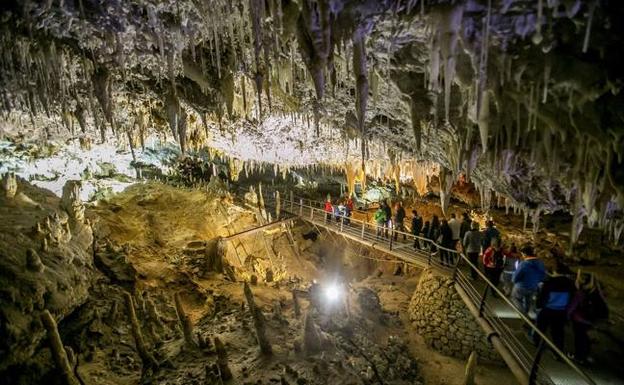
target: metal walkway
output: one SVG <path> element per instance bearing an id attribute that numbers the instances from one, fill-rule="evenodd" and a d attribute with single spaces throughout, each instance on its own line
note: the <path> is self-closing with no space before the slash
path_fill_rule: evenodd
<path id="1" fill-rule="evenodd" d="M 545 384 L 566 385 L 597 385 L 596 381 L 589 376 L 556 347 L 546 335 L 536 328 L 533 322 L 526 316 L 496 287 L 489 282 L 483 273 L 462 254 L 455 250 L 446 249 L 427 239 L 403 232 L 389 229 L 388 233 L 365 220 L 359 220 L 327 213 L 321 208 L 323 203 L 294 197 L 290 194 L 282 194 L 283 199 L 278 202 L 273 198 L 265 198 L 263 209 L 275 209 L 278 205 L 282 213 L 294 215 L 307 222 L 402 260 L 412 266 L 423 268 L 430 267 L 443 274 L 449 275 L 455 282 L 456 290 L 483 330 L 487 338 L 500 355 L 521 385 Z M 535 346 L 526 336 L 529 330 L 542 338 L 539 346 Z M 444 256 L 453 263 L 443 264 L 441 256 Z M 474 281 L 471 276 L 474 270 L 477 277 Z M 393 233 L 398 237 L 394 240 Z"/>

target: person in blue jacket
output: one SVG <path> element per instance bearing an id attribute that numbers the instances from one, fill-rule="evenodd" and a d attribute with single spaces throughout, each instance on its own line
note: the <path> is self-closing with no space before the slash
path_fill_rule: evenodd
<path id="1" fill-rule="evenodd" d="M 512 301 L 527 317 L 533 306 L 533 300 L 537 293 L 539 285 L 544 279 L 546 275 L 544 263 L 537 257 L 533 247 L 529 244 L 520 249 L 523 259 L 512 276 L 512 281 L 514 285 L 512 291 Z"/>
<path id="2" fill-rule="evenodd" d="M 552 275 L 546 278 L 538 294 L 536 307 L 540 309 L 538 313 L 536 322 L 539 330 L 545 333 L 550 329 L 550 333 L 552 337 L 552 341 L 559 350 L 564 351 L 564 330 L 567 318 L 567 308 L 572 299 L 575 289 L 574 282 L 569 278 L 563 274 L 564 266 L 558 262 L 553 270 Z M 534 335 L 534 342 L 537 344 L 540 340 L 539 336 Z"/>

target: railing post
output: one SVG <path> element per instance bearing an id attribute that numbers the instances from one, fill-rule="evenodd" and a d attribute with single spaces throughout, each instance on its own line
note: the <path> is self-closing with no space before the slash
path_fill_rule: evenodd
<path id="1" fill-rule="evenodd" d="M 431 266 L 431 262 L 433 254 L 432 250 L 431 249 L 430 245 L 426 245 L 428 249 L 428 265 Z"/>
<path id="2" fill-rule="evenodd" d="M 364 238 L 365 230 L 366 222 L 362 222 L 361 237 L 363 240 Z"/>
<path id="3" fill-rule="evenodd" d="M 480 302 L 479 311 L 479 315 L 480 317 L 483 315 L 484 305 L 485 307 L 485 302 L 488 292 L 490 288 L 487 282 Z"/>
<path id="4" fill-rule="evenodd" d="M 389 243 L 389 249 L 392 250 L 394 234 L 394 228 L 391 228 L 390 232 L 389 233 L 389 238 L 390 236 Z"/>
<path id="5" fill-rule="evenodd" d="M 343 232 L 344 216 L 340 216 L 340 232 Z"/>
<path id="6" fill-rule="evenodd" d="M 539 363 L 541 360 L 542 355 L 546 345 L 543 339 L 540 339 L 540 344 L 539 342 L 538 348 L 535 354 L 531 368 L 531 371 L 529 377 L 528 385 L 533 385 L 536 383 L 538 368 L 539 370 Z"/>
<path id="7" fill-rule="evenodd" d="M 302 215 L 303 213 L 303 199 L 300 198 L 299 201 L 299 216 L 304 216 Z"/>
<path id="8" fill-rule="evenodd" d="M 291 212 L 293 211 L 294 205 L 294 197 L 293 192 L 291 189 L 289 192 L 289 197 L 291 205 Z"/>

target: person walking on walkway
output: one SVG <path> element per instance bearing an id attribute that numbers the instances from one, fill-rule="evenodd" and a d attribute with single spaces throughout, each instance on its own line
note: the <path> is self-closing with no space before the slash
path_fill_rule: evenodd
<path id="1" fill-rule="evenodd" d="M 325 202 L 324 205 L 324 210 L 326 214 L 325 223 L 331 222 L 332 217 L 334 209 L 330 198 L 328 197 Z"/>
<path id="2" fill-rule="evenodd" d="M 500 281 L 500 277 L 503 270 L 504 264 L 505 255 L 503 249 L 499 243 L 498 239 L 493 239 L 490 246 L 483 254 L 483 262 L 485 274 L 488 279 L 494 286 L 494 287 L 498 287 Z"/>
<path id="3" fill-rule="evenodd" d="M 538 286 L 545 278 L 545 267 L 543 262 L 537 256 L 532 246 L 526 245 L 520 250 L 524 260 L 519 264 L 517 269 L 512 276 L 512 281 L 514 285 L 512 292 L 512 299 L 514 303 L 524 314 L 528 316 L 533 307 L 533 301 L 537 292 Z"/>
<path id="4" fill-rule="evenodd" d="M 452 233 L 453 247 L 451 248 L 456 248 L 460 242 L 461 222 L 457 219 L 455 214 L 453 213 L 449 215 L 451 219 L 448 221 L 448 225 L 451 229 Z"/>
<path id="5" fill-rule="evenodd" d="M 421 234 L 421 233 L 423 226 L 423 222 L 422 217 L 419 216 L 416 210 L 412 210 L 412 215 L 413 215 L 411 223 L 411 233 L 416 237 L 414 240 L 414 248 L 416 249 L 420 249 L 421 247 L 419 238 L 418 238 Z"/>
<path id="6" fill-rule="evenodd" d="M 591 341 L 588 333 L 594 325 L 596 321 L 607 319 L 609 315 L 609 310 L 600 287 L 593 274 L 581 274 L 580 269 L 577 273 L 577 278 L 575 283 L 576 291 L 567 309 L 568 318 L 572 321 L 572 325 L 574 337 L 574 354 L 568 356 L 583 365 L 591 364 L 593 360 L 589 355 L 591 347 Z"/>
<path id="7" fill-rule="evenodd" d="M 433 216 L 429 230 L 427 233 L 427 238 L 432 241 L 430 245 L 432 250 L 430 251 L 434 252 L 438 249 L 435 246 L 435 242 L 437 242 L 440 234 L 440 223 L 439 219 L 437 215 L 433 215 Z"/>
<path id="8" fill-rule="evenodd" d="M 554 344 L 559 350 L 564 351 L 564 330 L 567 319 L 567 309 L 575 290 L 574 284 L 572 280 L 562 274 L 562 265 L 558 263 L 555 267 L 551 276 L 546 278 L 537 296 L 536 306 L 538 310 L 536 323 L 539 330 L 545 333 L 549 330 Z M 534 335 L 534 341 L 536 345 L 540 343 L 540 336 Z"/>
<path id="9" fill-rule="evenodd" d="M 395 214 L 393 226 L 394 240 L 397 241 L 398 235 L 397 231 L 405 232 L 404 221 L 406 216 L 406 212 L 401 203 L 402 202 L 397 202 L 395 206 L 396 213 Z M 404 241 L 406 240 L 406 236 L 404 233 L 403 236 Z"/>
<path id="10" fill-rule="evenodd" d="M 345 205 L 346 207 L 346 213 L 345 224 L 350 224 L 350 220 L 352 213 L 354 209 L 354 202 L 352 196 L 349 196 L 347 200 Z"/>
<path id="11" fill-rule="evenodd" d="M 486 250 L 491 245 L 492 239 L 497 239 L 501 242 L 501 235 L 498 229 L 494 226 L 494 222 L 492 220 L 488 220 L 486 223 L 486 228 L 484 231 L 484 235 L 483 239 L 482 244 L 483 249 Z"/>
<path id="12" fill-rule="evenodd" d="M 380 206 L 377 210 L 374 215 L 374 219 L 377 226 L 376 237 L 378 240 L 381 236 L 386 223 L 386 212 L 383 207 L 384 206 Z"/>
<path id="13" fill-rule="evenodd" d="M 429 236 L 430 232 L 430 228 L 431 226 L 429 221 L 425 221 L 423 228 L 421 232 L 423 237 L 430 240 Z M 430 248 L 431 244 L 430 242 L 424 242 L 426 248 Z"/>
<path id="14" fill-rule="evenodd" d="M 388 234 L 390 227 L 392 224 L 392 210 L 390 204 L 385 201 L 384 202 L 383 209 L 384 209 L 386 217 L 385 228 L 384 234 L 385 238 L 388 238 Z"/>
<path id="15" fill-rule="evenodd" d="M 482 239 L 483 235 L 479 230 L 479 223 L 475 221 L 471 223 L 471 229 L 465 233 L 463 240 L 463 248 L 470 262 L 478 269 L 479 267 L 479 263 L 478 261 L 481 250 Z M 471 275 L 472 279 L 477 279 L 478 277 L 477 271 L 475 269 L 471 269 Z"/>
<path id="16" fill-rule="evenodd" d="M 506 296 L 510 296 L 512 291 L 513 287 L 512 277 L 519 264 L 520 258 L 520 254 L 515 244 L 513 242 L 509 249 L 505 253 L 505 260 L 502 274 L 501 275 L 501 279 L 503 292 Z"/>
<path id="17" fill-rule="evenodd" d="M 440 229 L 440 235 L 438 239 L 438 243 L 445 249 L 452 249 L 453 247 L 452 231 L 446 220 L 443 220 Z M 440 256 L 442 265 L 447 266 L 452 266 L 454 258 L 450 251 L 444 250 L 440 250 Z"/>
<path id="18" fill-rule="evenodd" d="M 460 238 L 459 236 L 460 241 L 463 241 L 464 237 L 467 232 L 471 230 L 472 226 L 472 220 L 469 216 L 467 212 L 462 213 L 462 220 L 460 228 Z"/>

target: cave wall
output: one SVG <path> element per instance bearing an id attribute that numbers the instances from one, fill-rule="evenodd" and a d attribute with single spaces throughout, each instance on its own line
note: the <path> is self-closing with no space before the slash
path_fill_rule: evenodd
<path id="1" fill-rule="evenodd" d="M 91 248 L 93 240 L 92 229 L 84 217 L 84 207 L 78 198 L 80 191 L 79 182 L 68 181 L 63 191 L 61 200 L 48 191 L 34 187 L 20 178 L 7 174 L 3 178 L 0 200 L 0 284 L 0 373 L 14 365 L 25 364 L 35 352 L 46 334 L 39 319 L 41 312 L 46 308 L 58 320 L 67 316 L 87 300 L 93 276 L 93 260 Z"/>
<path id="2" fill-rule="evenodd" d="M 454 283 L 451 278 L 438 275 L 428 268 L 422 274 L 416 289 L 414 292 L 408 308 L 409 318 L 413 327 L 424 339 L 427 345 L 445 355 L 464 359 L 468 358 L 472 351 L 476 351 L 480 360 L 496 362 L 502 362 L 498 354 L 488 342 L 485 335 L 466 306 L 459 296 L 454 287 Z"/>

